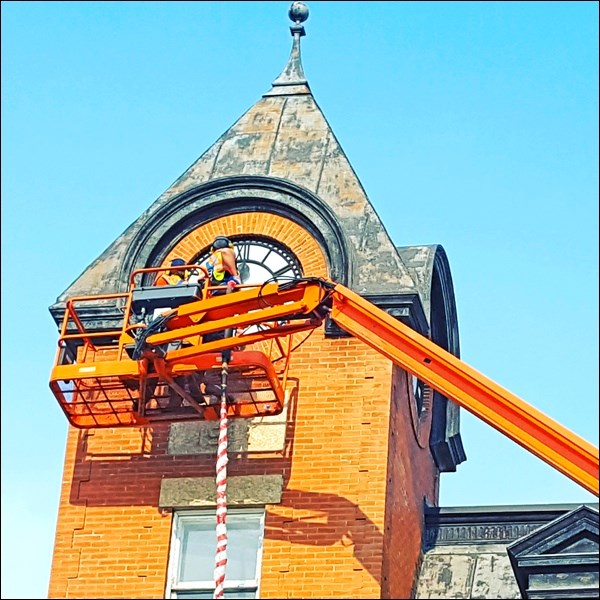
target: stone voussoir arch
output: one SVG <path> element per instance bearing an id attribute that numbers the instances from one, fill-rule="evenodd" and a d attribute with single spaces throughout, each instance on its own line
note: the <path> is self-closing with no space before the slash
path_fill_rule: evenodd
<path id="1" fill-rule="evenodd" d="M 176 254 L 189 259 L 213 241 L 215 235 L 252 235 L 268 237 L 288 247 L 300 259 L 305 275 L 326 277 L 347 285 L 352 278 L 350 253 L 346 238 L 336 217 L 325 203 L 309 191 L 289 182 L 272 178 L 243 176 L 222 178 L 205 183 L 167 200 L 158 199 L 156 208 L 150 213 L 130 244 L 121 266 L 120 281 L 125 284 L 133 270 L 162 264 Z M 325 268 L 318 266 L 320 254 L 325 262 Z"/>
<path id="2" fill-rule="evenodd" d="M 282 244 L 290 250 L 301 264 L 303 273 L 310 276 L 329 278 L 326 259 L 319 244 L 299 225 L 291 220 L 272 213 L 256 212 L 234 214 L 220 217 L 199 226 L 181 239 L 169 252 L 165 257 L 163 264 L 168 264 L 173 258 L 180 257 L 188 262 L 192 262 L 201 250 L 211 245 L 216 236 L 223 235 L 235 239 L 236 236 L 255 236 L 264 239 L 269 239 Z"/>

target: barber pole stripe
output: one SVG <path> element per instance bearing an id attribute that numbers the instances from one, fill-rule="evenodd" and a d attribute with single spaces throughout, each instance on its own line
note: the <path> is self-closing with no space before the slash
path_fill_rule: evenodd
<path id="1" fill-rule="evenodd" d="M 226 489 L 227 485 L 227 464 L 228 460 L 227 449 L 228 440 L 227 433 L 228 424 L 227 413 L 227 400 L 224 383 L 220 406 L 220 419 L 216 467 L 217 502 L 216 515 L 216 523 L 217 547 L 215 559 L 214 578 L 215 584 L 214 599 L 222 599 L 224 595 L 225 570 L 227 562 L 227 531 L 226 527 L 227 501 Z M 223 380 L 226 382 L 227 364 L 223 361 Z"/>

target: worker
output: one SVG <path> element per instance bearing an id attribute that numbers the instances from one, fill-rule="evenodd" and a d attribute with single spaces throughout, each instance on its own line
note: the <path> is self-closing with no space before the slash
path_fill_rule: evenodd
<path id="1" fill-rule="evenodd" d="M 190 271 L 183 269 L 176 269 L 172 268 L 164 272 L 161 272 L 157 277 L 154 283 L 155 286 L 178 285 L 186 284 L 190 276 Z M 180 267 L 186 265 L 186 261 L 181 258 L 175 258 L 170 263 L 170 267 Z"/>
<path id="2" fill-rule="evenodd" d="M 241 279 L 238 271 L 234 245 L 229 238 L 222 236 L 217 236 L 212 243 L 210 256 L 198 266 L 198 270 L 200 277 L 204 277 L 210 288 L 227 287 L 223 290 L 215 289 L 210 290 L 209 295 L 213 297 L 236 291 L 237 286 L 241 284 Z M 203 342 L 206 343 L 235 335 L 235 330 L 229 329 L 227 330 L 214 332 L 203 335 Z"/>
<path id="3" fill-rule="evenodd" d="M 210 287 L 226 286 L 233 290 L 236 286 L 241 284 L 241 279 L 238 271 L 234 247 L 233 243 L 226 236 L 217 236 L 213 242 L 210 256 L 199 265 L 199 269 L 200 277 L 205 277 L 208 281 Z M 211 295 L 221 295 L 223 292 L 213 289 Z"/>
<path id="4" fill-rule="evenodd" d="M 155 379 L 148 383 L 147 394 L 146 410 L 159 409 L 176 409 L 184 406 L 183 399 L 178 393 L 163 382 L 156 388 L 159 380 Z M 178 257 L 171 260 L 168 270 L 159 272 L 154 282 L 154 286 L 176 286 L 188 284 L 193 270 L 179 268 L 187 264 L 184 259 Z M 185 376 L 174 377 L 174 381 L 189 393 L 191 397 L 197 400 L 204 401 L 199 385 L 202 381 L 193 373 Z M 188 341 L 176 340 L 162 346 L 162 352 L 167 353 L 190 345 Z M 148 321 L 149 326 L 156 319 L 173 310 L 170 306 L 162 306 L 154 309 Z"/>
<path id="5" fill-rule="evenodd" d="M 186 265 L 186 261 L 183 259 L 178 257 L 171 260 L 168 270 L 159 272 L 154 282 L 154 286 L 173 286 L 184 285 L 188 283 L 191 275 L 191 270 L 176 268 Z M 153 312 L 149 316 L 150 321 L 172 310 L 172 307 L 168 305 L 155 308 Z"/>

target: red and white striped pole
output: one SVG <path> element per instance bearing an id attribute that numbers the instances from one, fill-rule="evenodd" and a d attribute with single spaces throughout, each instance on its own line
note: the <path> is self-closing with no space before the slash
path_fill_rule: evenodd
<path id="1" fill-rule="evenodd" d="M 217 488 L 216 507 L 216 523 L 217 547 L 215 559 L 214 578 L 215 584 L 214 599 L 222 599 L 224 595 L 225 570 L 227 562 L 227 531 L 226 527 L 227 505 L 227 465 L 228 461 L 227 448 L 228 443 L 227 430 L 228 426 L 226 385 L 227 379 L 227 361 L 223 360 L 222 367 L 222 392 L 221 396 L 219 430 L 216 469 L 216 484 Z"/>

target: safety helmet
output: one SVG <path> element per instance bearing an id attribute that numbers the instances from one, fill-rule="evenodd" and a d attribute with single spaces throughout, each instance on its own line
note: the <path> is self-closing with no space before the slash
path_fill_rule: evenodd
<path id="1" fill-rule="evenodd" d="M 229 248 L 233 248 L 233 244 L 227 237 L 223 236 L 217 236 L 213 242 L 211 249 L 212 251 L 229 247 Z"/>
<path id="2" fill-rule="evenodd" d="M 176 258 L 171 261 L 170 266 L 174 267 L 178 266 L 182 266 L 186 264 L 185 260 L 184 260 L 181 258 Z"/>

